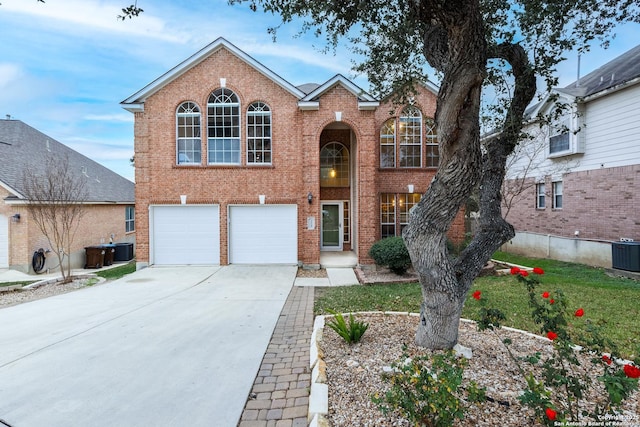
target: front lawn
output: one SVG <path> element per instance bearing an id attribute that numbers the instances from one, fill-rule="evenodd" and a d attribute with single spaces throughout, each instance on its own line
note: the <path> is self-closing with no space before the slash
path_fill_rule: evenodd
<path id="1" fill-rule="evenodd" d="M 539 292 L 561 289 L 567 297 L 570 309 L 584 308 L 585 317 L 568 319 L 578 326 L 584 324 L 584 318 L 602 324 L 605 333 L 617 343 L 623 355 L 630 356 L 638 353 L 640 345 L 640 282 L 629 279 L 608 277 L 602 269 L 576 264 L 544 259 L 533 259 L 497 252 L 493 258 L 531 267 L 541 267 L 546 273 L 540 277 Z M 340 312 L 373 311 L 378 310 L 390 311 L 419 312 L 422 292 L 418 283 L 405 284 L 390 284 L 316 289 L 315 314 L 325 314 L 328 308 Z M 479 306 L 470 296 L 476 290 L 481 290 L 483 296 L 508 316 L 504 325 L 540 334 L 541 332 L 531 320 L 526 289 L 512 276 L 491 276 L 476 279 L 463 310 L 463 317 L 477 320 Z"/>

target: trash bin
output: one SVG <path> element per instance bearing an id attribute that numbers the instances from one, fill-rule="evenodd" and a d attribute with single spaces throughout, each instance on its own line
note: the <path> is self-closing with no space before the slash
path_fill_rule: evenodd
<path id="1" fill-rule="evenodd" d="M 115 246 L 114 261 L 129 261 L 133 259 L 133 243 L 116 243 Z"/>
<path id="2" fill-rule="evenodd" d="M 114 254 L 116 246 L 115 244 L 102 244 L 104 245 L 100 245 L 104 250 L 104 266 L 109 266 L 113 264 L 114 260 Z"/>
<path id="3" fill-rule="evenodd" d="M 104 261 L 105 249 L 100 246 L 88 246 L 90 247 L 85 247 L 86 259 L 84 268 L 100 268 L 104 265 Z"/>

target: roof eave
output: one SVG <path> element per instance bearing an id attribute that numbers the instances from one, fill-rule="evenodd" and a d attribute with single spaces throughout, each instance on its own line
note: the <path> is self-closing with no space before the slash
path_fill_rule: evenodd
<path id="1" fill-rule="evenodd" d="M 381 104 L 377 101 L 359 101 L 358 104 L 358 109 L 364 111 L 369 111 L 374 110 Z"/>
<path id="2" fill-rule="evenodd" d="M 319 110 L 319 101 L 298 101 L 298 106 L 300 110 L 305 111 L 310 111 Z"/>
<path id="3" fill-rule="evenodd" d="M 225 48 L 262 74 L 299 99 L 304 97 L 305 93 L 300 90 L 266 67 L 225 39 L 220 37 L 159 77 L 149 84 L 120 103 L 126 110 L 133 111 L 128 107 L 132 105 L 143 104 L 147 98 L 157 92 L 169 83 L 182 75 L 221 48 Z M 138 112 L 142 110 L 136 110 L 132 112 Z"/>

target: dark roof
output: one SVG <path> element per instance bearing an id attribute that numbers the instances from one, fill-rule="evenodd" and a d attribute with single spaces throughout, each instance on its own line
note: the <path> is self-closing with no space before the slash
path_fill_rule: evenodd
<path id="1" fill-rule="evenodd" d="M 85 176 L 87 180 L 86 187 L 89 197 L 88 202 L 134 203 L 134 183 L 33 128 L 18 120 L 0 120 L 0 183 L 10 189 L 17 197 L 22 198 L 24 193 L 23 176 L 23 171 L 27 168 L 34 171 L 44 171 L 45 160 L 49 156 L 68 157 L 71 170 L 79 176 Z"/>
<path id="2" fill-rule="evenodd" d="M 307 83 L 297 86 L 298 87 L 296 88 L 305 93 L 305 95 L 310 93 L 312 92 L 320 86 L 320 84 L 314 83 Z"/>
<path id="3" fill-rule="evenodd" d="M 634 48 L 621 55 L 571 84 L 557 91 L 580 97 L 585 97 L 620 85 L 628 82 L 636 78 L 640 77 L 640 44 Z"/>

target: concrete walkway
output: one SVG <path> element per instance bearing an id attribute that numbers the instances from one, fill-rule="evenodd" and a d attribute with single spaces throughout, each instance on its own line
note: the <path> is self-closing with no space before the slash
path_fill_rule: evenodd
<path id="1" fill-rule="evenodd" d="M 104 285 L 1 309 L 0 316 L 0 417 L 6 424 L 17 427 L 93 426 L 206 426 L 235 427 L 240 417 L 296 274 L 296 267 L 228 267 L 210 267 L 148 268 Z"/>

